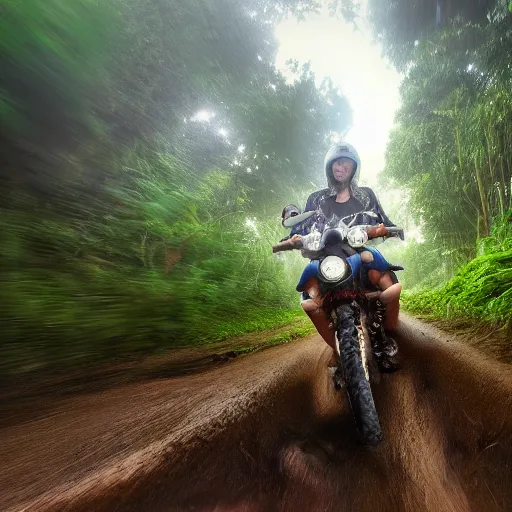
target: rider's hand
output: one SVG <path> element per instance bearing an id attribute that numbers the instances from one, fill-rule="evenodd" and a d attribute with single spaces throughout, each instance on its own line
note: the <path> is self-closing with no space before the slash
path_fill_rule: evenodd
<path id="1" fill-rule="evenodd" d="M 297 248 L 301 248 L 303 245 L 303 238 L 301 235 L 295 234 L 297 235 L 293 235 L 288 241 L 292 247 Z"/>
<path id="2" fill-rule="evenodd" d="M 385 237 L 389 236 L 388 229 L 382 222 L 381 224 L 367 228 L 367 233 L 369 238 L 373 239 L 381 237 Z"/>

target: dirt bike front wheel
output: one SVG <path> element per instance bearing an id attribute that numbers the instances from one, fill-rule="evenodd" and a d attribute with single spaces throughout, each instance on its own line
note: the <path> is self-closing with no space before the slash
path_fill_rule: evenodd
<path id="1" fill-rule="evenodd" d="M 347 304 L 339 307 L 336 311 L 337 320 L 336 331 L 341 363 L 345 381 L 345 385 L 350 405 L 360 438 L 363 444 L 374 446 L 380 443 L 382 436 L 381 428 L 374 402 L 369 381 L 366 376 L 363 363 L 355 320 L 356 312 L 353 305 Z"/>

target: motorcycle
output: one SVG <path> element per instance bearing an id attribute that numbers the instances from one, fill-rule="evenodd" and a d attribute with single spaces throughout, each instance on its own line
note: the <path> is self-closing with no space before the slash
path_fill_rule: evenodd
<path id="1" fill-rule="evenodd" d="M 297 291 L 306 292 L 332 320 L 336 335 L 336 348 L 338 363 L 335 382 L 338 389 L 344 384 L 360 440 L 363 444 L 374 446 L 381 442 L 382 432 L 369 381 L 377 381 L 380 374 L 375 363 L 374 354 L 378 354 L 379 342 L 385 334 L 383 329 L 384 305 L 378 300 L 374 299 L 377 288 L 370 283 L 361 265 L 357 265 L 360 254 L 370 243 L 390 237 L 404 238 L 403 229 L 370 224 L 378 216 L 373 212 L 360 212 L 340 219 L 336 217 L 330 221 L 322 233 L 314 229 L 306 236 L 295 235 L 273 246 L 273 253 L 300 248 L 303 256 L 311 260 L 304 270 L 297 286 Z M 283 221 L 283 226 L 290 227 L 305 220 L 316 212 L 299 213 L 296 207 L 291 216 Z M 389 269 L 395 282 L 397 282 L 394 270 L 402 270 L 402 267 L 390 265 Z M 361 312 L 364 319 L 361 323 Z"/>

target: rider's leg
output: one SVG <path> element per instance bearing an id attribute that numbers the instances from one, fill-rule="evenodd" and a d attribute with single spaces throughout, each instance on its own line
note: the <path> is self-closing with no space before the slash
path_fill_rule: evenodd
<path id="1" fill-rule="evenodd" d="M 394 283 L 392 278 L 389 272 L 383 272 L 373 269 L 368 271 L 368 277 L 371 283 L 379 287 L 381 291 L 377 293 L 376 297 L 386 306 L 386 313 L 384 323 L 384 328 L 386 332 L 394 331 L 397 328 L 399 312 L 399 300 L 402 288 L 401 283 Z"/>
<path id="2" fill-rule="evenodd" d="M 392 331 L 397 328 L 399 312 L 399 300 L 402 289 L 401 283 L 394 283 L 392 278 L 389 272 L 384 272 L 380 278 L 378 286 L 383 290 L 380 299 L 386 306 L 386 312 L 384 324 L 384 328 L 386 332 Z"/>
<path id="3" fill-rule="evenodd" d="M 381 324 L 380 333 L 372 341 L 374 352 L 377 357 L 381 371 L 392 372 L 399 368 L 399 363 L 398 348 L 396 342 L 385 334 L 395 329 L 398 323 L 399 303 L 399 298 L 401 291 L 401 284 L 393 282 L 392 275 L 388 270 L 389 264 L 385 259 L 380 252 L 374 249 L 362 252 L 361 254 L 363 265 L 366 269 L 368 278 L 372 284 L 381 289 L 373 295 L 379 299 L 376 304 L 375 317 L 377 324 Z"/>
<path id="4" fill-rule="evenodd" d="M 394 282 L 389 271 L 385 271 L 389 264 L 381 254 L 374 249 L 370 250 L 366 250 L 361 253 L 361 257 L 364 266 L 368 267 L 368 277 L 371 283 L 378 287 L 381 291 L 375 294 L 382 303 L 386 305 L 386 312 L 384 324 L 384 328 L 387 332 L 395 330 L 398 324 L 399 306 L 399 300 L 402 289 L 402 284 Z"/>
<path id="5" fill-rule="evenodd" d="M 335 331 L 330 327 L 330 323 L 325 313 L 313 299 L 306 299 L 301 302 L 302 307 L 314 325 L 318 332 L 329 346 L 335 351 Z"/>
<path id="6" fill-rule="evenodd" d="M 398 321 L 399 307 L 399 293 L 401 289 L 396 287 L 389 272 L 384 273 L 376 270 L 369 270 L 367 274 L 370 281 L 376 286 L 385 288 L 384 292 L 377 292 L 380 296 L 375 297 L 379 299 L 375 313 L 376 317 L 381 319 L 378 323 L 383 320 L 382 326 L 384 330 L 374 341 L 374 352 L 377 356 L 381 371 L 391 372 L 397 370 L 399 366 L 398 346 L 394 340 L 385 334 L 396 329 Z M 394 290 L 398 290 L 398 295 L 394 294 L 395 298 L 384 305 L 381 299 L 384 294 L 393 289 L 395 286 Z M 379 302 L 380 304 L 381 313 L 379 313 Z"/>

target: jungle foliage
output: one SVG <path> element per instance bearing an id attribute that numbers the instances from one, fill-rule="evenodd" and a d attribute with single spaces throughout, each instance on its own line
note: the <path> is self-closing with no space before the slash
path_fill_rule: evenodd
<path id="1" fill-rule="evenodd" d="M 409 284 L 417 288 L 432 288 L 441 285 L 458 271 L 456 277 L 439 290 L 409 296 L 404 303 L 414 311 L 443 316 L 465 316 L 510 323 L 512 307 L 512 279 L 510 258 L 512 209 L 512 69 L 510 65 L 512 42 L 512 16 L 506 2 L 486 0 L 466 3 L 458 0 L 412 1 L 395 0 L 387 3 L 372 1 L 370 5 L 376 34 L 383 44 L 385 52 L 405 74 L 401 89 L 402 104 L 396 116 L 397 125 L 390 137 L 385 171 L 381 176 L 382 182 L 405 189 L 408 194 L 406 211 L 421 228 L 424 241 L 410 243 L 401 256 L 406 265 Z"/>
<path id="2" fill-rule="evenodd" d="M 496 223 L 493 235 L 482 244 L 482 254 L 460 268 L 455 277 L 441 287 L 428 289 L 414 293 L 406 293 L 403 299 L 405 307 L 413 313 L 425 314 L 433 318 L 447 318 L 451 319 L 470 318 L 484 320 L 490 323 L 512 329 L 511 303 L 512 299 L 512 224 L 505 218 Z"/>
<path id="3" fill-rule="evenodd" d="M 302 17 L 320 6 L 314 0 L 187 0 L 115 0 L 99 3 L 94 0 L 3 0 L 0 21 L 0 231 L 2 337 L 0 375 L 50 368 L 70 368 L 217 339 L 285 323 L 299 313 L 294 286 L 301 259 L 283 261 L 272 256 L 268 247 L 282 236 L 277 217 L 284 203 L 302 204 L 312 188 L 324 185 L 320 162 L 332 132 L 345 132 L 352 122 L 349 104 L 328 79 L 318 89 L 309 67 L 291 63 L 296 79 L 290 84 L 274 67 L 277 44 L 273 36 L 275 24 L 288 15 Z M 446 286 L 405 299 L 409 308 L 438 315 L 470 315 L 503 323 L 511 310 L 510 231 L 512 152 L 511 19 L 506 2 L 446 0 L 372 0 L 368 3 L 377 38 L 396 66 L 405 72 L 401 106 L 390 142 L 383 184 L 404 188 L 409 197 L 404 215 L 420 225 L 425 241 L 410 242 L 397 261 L 409 267 L 403 281 L 407 288 L 434 288 L 459 272 Z M 355 1 L 331 0 L 332 13 L 358 22 Z"/>
<path id="4" fill-rule="evenodd" d="M 1 127 L 0 156 L 1 304 L 2 314 L 1 373 L 90 364 L 140 353 L 150 353 L 189 343 L 205 342 L 285 323 L 298 314 L 294 282 L 296 267 L 282 264 L 271 255 L 270 245 L 282 237 L 277 217 L 284 201 L 303 201 L 314 170 L 319 168 L 329 133 L 347 130 L 351 111 L 345 98 L 326 80 L 319 89 L 308 67 L 294 66 L 296 81 L 290 85 L 273 67 L 277 47 L 272 28 L 284 15 L 302 15 L 315 4 L 296 0 L 269 1 L 203 0 L 127 0 L 98 3 L 93 0 L 3 1 L 0 34 L 0 117 Z"/>

